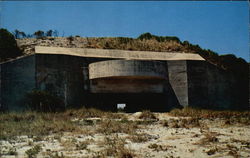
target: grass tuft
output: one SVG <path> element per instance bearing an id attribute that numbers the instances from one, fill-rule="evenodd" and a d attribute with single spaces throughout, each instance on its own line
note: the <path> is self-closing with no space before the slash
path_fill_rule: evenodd
<path id="1" fill-rule="evenodd" d="M 237 123 L 245 125 L 250 125 L 250 111 L 219 111 L 213 110 L 201 109 L 189 107 L 186 107 L 182 109 L 175 109 L 171 111 L 170 110 L 170 115 L 180 117 L 189 117 L 199 119 L 219 119 L 217 118 L 223 119 L 225 120 L 225 124 L 235 124 Z"/>
<path id="2" fill-rule="evenodd" d="M 229 118 L 233 117 L 238 118 L 246 117 L 250 117 L 250 111 L 221 111 L 213 110 L 203 109 L 188 107 L 186 107 L 182 109 L 174 109 L 169 113 L 173 116 L 190 117 L 204 118 L 208 119 L 213 118 Z"/>
<path id="3" fill-rule="evenodd" d="M 153 113 L 148 110 L 145 110 L 144 112 L 143 110 L 139 117 L 139 119 L 150 120 L 154 120 L 158 118 L 153 114 Z"/>
<path id="4" fill-rule="evenodd" d="M 119 135 L 114 135 L 116 136 L 110 136 L 112 137 L 107 136 L 105 137 L 103 142 L 102 143 L 103 147 L 104 145 L 104 149 L 100 152 L 99 152 L 97 157 L 109 157 L 126 158 L 132 158 L 136 156 L 133 151 L 129 148 L 125 146 L 126 142 L 125 140 L 117 136 Z"/>
<path id="5" fill-rule="evenodd" d="M 36 156 L 41 150 L 42 149 L 41 146 L 37 145 L 33 147 L 25 152 L 27 154 L 28 158 L 35 158 Z"/>
<path id="6" fill-rule="evenodd" d="M 113 120 L 109 119 L 105 120 L 103 120 L 100 124 L 97 130 L 97 132 L 102 133 L 108 135 L 114 133 L 119 133 L 134 134 L 136 131 L 138 127 L 137 124 L 131 121 L 126 122 Z"/>
<path id="7" fill-rule="evenodd" d="M 198 118 L 189 118 L 187 119 L 170 119 L 163 122 L 163 126 L 173 128 L 189 128 L 200 127 L 201 125 Z"/>

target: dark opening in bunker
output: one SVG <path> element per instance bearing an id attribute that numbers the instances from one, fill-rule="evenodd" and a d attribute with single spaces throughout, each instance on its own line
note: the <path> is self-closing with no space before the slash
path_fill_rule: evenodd
<path id="1" fill-rule="evenodd" d="M 110 111 L 117 111 L 118 109 L 118 103 L 121 105 L 125 105 L 123 111 L 128 112 L 135 112 L 145 110 L 155 111 L 158 112 L 163 111 L 167 111 L 168 109 L 167 98 L 166 94 L 158 93 L 92 93 L 88 98 L 89 102 L 89 106 L 98 108 L 99 109 Z"/>

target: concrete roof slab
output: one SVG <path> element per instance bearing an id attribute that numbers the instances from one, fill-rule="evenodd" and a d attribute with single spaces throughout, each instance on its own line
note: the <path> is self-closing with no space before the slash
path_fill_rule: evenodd
<path id="1" fill-rule="evenodd" d="M 161 52 L 141 51 L 132 51 L 124 50 L 106 49 L 102 49 L 82 48 L 72 48 L 54 47 L 50 47 L 36 46 L 35 49 L 35 53 L 38 54 L 53 54 L 68 55 L 84 57 L 106 58 L 124 59 L 131 60 L 182 60 L 206 60 L 203 58 L 198 54 L 187 53 L 173 52 Z"/>

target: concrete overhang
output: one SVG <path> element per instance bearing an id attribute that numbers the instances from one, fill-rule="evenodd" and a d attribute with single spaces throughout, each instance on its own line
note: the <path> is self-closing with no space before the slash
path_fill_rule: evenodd
<path id="1" fill-rule="evenodd" d="M 167 77 L 167 70 L 166 68 L 167 66 L 165 62 L 157 61 L 152 61 L 132 60 L 109 60 L 105 61 L 97 62 L 89 64 L 89 79 L 106 78 L 116 78 L 114 77 L 121 78 L 125 78 L 123 79 L 129 78 L 148 79 L 146 78 L 162 79 L 166 79 Z"/>
<path id="2" fill-rule="evenodd" d="M 197 54 L 188 53 L 172 52 L 162 52 L 142 51 L 132 51 L 124 50 L 106 49 L 102 49 L 82 48 L 72 48 L 54 47 L 50 47 L 36 46 L 35 49 L 35 53 L 38 54 L 43 54 L 64 55 L 69 55 L 83 57 L 105 58 L 121 59 L 132 60 L 157 60 L 161 61 L 174 60 L 199 60 L 201 61 L 206 60 Z"/>

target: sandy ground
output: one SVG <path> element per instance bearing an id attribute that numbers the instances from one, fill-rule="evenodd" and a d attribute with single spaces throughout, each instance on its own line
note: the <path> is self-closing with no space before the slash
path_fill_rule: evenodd
<path id="1" fill-rule="evenodd" d="M 226 158 L 237 157 L 241 157 L 246 158 L 250 157 L 250 127 L 248 126 L 236 124 L 227 124 L 223 119 L 219 119 L 207 120 L 209 119 L 199 120 L 201 125 L 197 127 L 186 127 L 171 125 L 174 121 L 172 120 L 179 120 L 184 118 L 170 116 L 166 113 L 155 113 L 157 120 L 151 120 L 151 123 L 143 124 L 138 128 L 136 132 L 139 136 L 138 141 L 134 141 L 130 138 L 134 136 L 129 134 L 121 133 L 103 134 L 105 133 L 95 133 L 93 129 L 97 128 L 98 122 L 101 118 L 89 118 L 94 123 L 90 125 L 83 124 L 82 128 L 86 129 L 86 134 L 81 134 L 65 132 L 60 135 L 52 134 L 42 138 L 36 137 L 20 136 L 14 140 L 0 141 L 0 150 L 2 154 L 0 157 L 4 158 L 15 157 L 20 158 L 27 157 L 27 150 L 34 148 L 37 144 L 41 148 L 34 157 L 87 157 L 91 158 L 98 157 L 107 157 L 101 154 L 107 145 L 104 140 L 110 138 L 111 140 L 109 145 L 112 148 L 116 148 L 117 142 L 112 145 L 112 141 L 123 140 L 124 146 L 127 149 L 132 153 L 132 157 L 141 158 L 191 158 L 189 157 L 197 158 L 214 157 L 212 158 L 222 157 Z M 128 120 L 134 121 L 138 121 L 139 112 L 132 114 L 125 114 Z M 82 119 L 77 118 L 72 121 L 78 121 Z M 127 155 L 122 157 L 130 158 L 131 156 Z M 165 122 L 169 122 L 167 126 Z"/>

